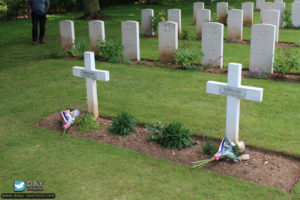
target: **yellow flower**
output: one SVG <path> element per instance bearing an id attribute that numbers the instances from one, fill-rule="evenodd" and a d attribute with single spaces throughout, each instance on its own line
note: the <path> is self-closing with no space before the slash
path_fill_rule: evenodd
<path id="1" fill-rule="evenodd" d="M 160 21 L 165 21 L 165 18 L 163 17 L 159 18 L 162 20 Z"/>

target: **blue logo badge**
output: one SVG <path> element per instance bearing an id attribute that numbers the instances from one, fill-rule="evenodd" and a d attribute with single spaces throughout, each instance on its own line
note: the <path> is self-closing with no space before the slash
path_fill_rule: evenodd
<path id="1" fill-rule="evenodd" d="M 14 181 L 14 191 L 17 192 L 21 192 L 25 190 L 25 186 L 26 186 L 24 181 Z"/>

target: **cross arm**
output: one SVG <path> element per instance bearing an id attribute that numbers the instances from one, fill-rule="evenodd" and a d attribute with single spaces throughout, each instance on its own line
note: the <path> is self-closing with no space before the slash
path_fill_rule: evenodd
<path id="1" fill-rule="evenodd" d="M 88 70 L 82 67 L 78 67 L 77 66 L 73 67 L 73 76 L 79 77 L 82 78 L 90 78 L 96 80 L 105 81 L 109 81 L 109 71 L 103 70 Z"/>
<path id="2" fill-rule="evenodd" d="M 224 96 L 230 96 L 251 101 L 253 101 L 262 102 L 263 98 L 263 88 L 249 87 L 248 86 L 232 87 L 227 85 L 229 84 L 220 82 L 212 81 L 208 81 L 207 83 L 206 92 L 212 94 Z"/>

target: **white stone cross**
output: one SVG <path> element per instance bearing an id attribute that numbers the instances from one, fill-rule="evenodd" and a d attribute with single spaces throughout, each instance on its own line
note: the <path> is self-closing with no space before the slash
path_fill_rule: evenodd
<path id="1" fill-rule="evenodd" d="M 73 67 L 73 76 L 83 78 L 87 79 L 86 80 L 87 97 L 88 107 L 88 111 L 92 113 L 97 119 L 99 116 L 98 110 L 98 106 L 97 89 L 96 80 L 105 81 L 109 81 L 109 71 L 101 70 L 96 70 L 95 67 L 95 61 L 94 52 L 86 52 L 85 51 L 84 56 L 85 67 L 76 67 L 78 66 Z"/>
<path id="2" fill-rule="evenodd" d="M 229 138 L 229 139 L 237 144 L 242 146 L 238 139 L 239 133 L 239 127 L 240 105 L 240 99 L 243 99 L 253 101 L 261 102 L 263 99 L 263 88 L 258 88 L 245 86 L 241 85 L 241 79 L 242 65 L 237 63 L 229 63 L 228 68 L 228 83 L 217 82 L 213 81 L 208 81 L 207 83 L 206 92 L 212 94 L 224 96 L 227 96 L 226 122 L 226 134 Z"/>

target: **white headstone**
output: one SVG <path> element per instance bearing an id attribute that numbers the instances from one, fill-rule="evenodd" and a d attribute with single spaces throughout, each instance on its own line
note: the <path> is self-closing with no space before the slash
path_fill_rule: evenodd
<path id="1" fill-rule="evenodd" d="M 96 70 L 95 67 L 95 63 L 94 52 L 86 52 L 85 51 L 84 56 L 85 67 L 76 67 L 78 66 L 73 67 L 73 76 L 83 78 L 87 79 L 86 80 L 87 99 L 88 107 L 88 111 L 92 113 L 97 119 L 99 116 L 98 108 L 97 87 L 96 80 L 105 81 L 109 81 L 109 71 L 100 70 Z"/>
<path id="2" fill-rule="evenodd" d="M 152 9 L 142 9 L 141 13 L 142 19 L 141 29 L 141 33 L 147 35 L 147 36 L 151 36 L 155 34 L 154 33 L 152 27 L 152 18 L 154 15 L 154 10 Z"/>
<path id="3" fill-rule="evenodd" d="M 277 10 L 267 9 L 269 10 L 264 11 L 263 18 L 262 17 L 262 22 L 265 24 L 271 24 L 276 26 L 276 35 L 275 42 L 277 43 L 279 39 L 279 24 L 280 12 Z"/>
<path id="4" fill-rule="evenodd" d="M 89 21 L 89 29 L 90 47 L 91 51 L 93 51 L 97 53 L 99 53 L 100 49 L 99 48 L 100 41 L 106 40 L 105 39 L 105 35 L 104 22 L 99 20 L 91 20 L 93 21 Z"/>
<path id="5" fill-rule="evenodd" d="M 294 27 L 296 27 L 300 26 L 300 4 L 300 0 L 299 1 L 299 2 L 294 2 L 292 5 L 292 23 Z"/>
<path id="6" fill-rule="evenodd" d="M 207 22 L 202 24 L 202 51 L 204 55 L 202 57 L 202 65 L 209 65 L 214 67 L 218 67 L 222 68 L 223 66 L 223 43 L 224 25 L 220 23 L 212 22 Z"/>
<path id="7" fill-rule="evenodd" d="M 243 24 L 245 25 L 249 24 L 252 25 L 253 23 L 253 17 L 254 7 L 254 3 L 252 2 L 244 2 L 243 4 L 242 2 L 243 18 Z"/>
<path id="8" fill-rule="evenodd" d="M 227 37 L 230 39 L 242 40 L 243 38 L 243 10 L 235 9 L 233 9 L 228 12 L 227 25 Z"/>
<path id="9" fill-rule="evenodd" d="M 199 10 L 197 13 L 196 27 L 196 31 L 198 38 L 202 39 L 202 24 L 205 22 L 210 22 L 211 18 L 211 11 L 208 9 L 201 9 L 203 10 Z"/>
<path id="10" fill-rule="evenodd" d="M 228 10 L 228 2 L 218 2 L 217 5 L 217 21 L 221 23 L 225 23 L 226 21 Z"/>
<path id="11" fill-rule="evenodd" d="M 242 73 L 242 65 L 237 63 L 230 63 L 228 66 L 228 78 L 227 83 L 218 82 L 212 81 L 207 81 L 206 92 L 211 94 L 225 96 L 227 97 L 226 116 L 226 136 L 228 136 L 231 141 L 235 142 L 235 144 L 239 145 L 239 129 L 240 107 L 240 99 L 243 99 L 251 101 L 262 102 L 263 98 L 263 88 L 250 87 L 241 85 Z"/>
<path id="12" fill-rule="evenodd" d="M 264 0 L 256 0 L 256 10 L 261 10 L 262 6 L 262 4 L 266 1 Z"/>
<path id="13" fill-rule="evenodd" d="M 252 26 L 251 39 L 250 61 L 250 63 L 249 70 L 258 69 L 262 72 L 269 73 L 273 73 L 273 67 L 275 48 L 276 28 L 274 25 L 268 24 L 256 24 Z"/>
<path id="14" fill-rule="evenodd" d="M 280 28 L 284 28 L 284 19 L 285 7 L 285 3 L 281 2 L 277 2 L 279 3 L 274 3 L 274 9 L 280 11 Z"/>
<path id="15" fill-rule="evenodd" d="M 262 22 L 262 18 L 263 14 L 264 11 L 270 9 L 274 9 L 274 2 L 266 2 L 262 3 L 261 7 L 260 18 L 260 22 Z"/>
<path id="16" fill-rule="evenodd" d="M 261 16 L 261 21 L 262 23 L 262 18 L 264 11 L 269 10 L 267 9 L 272 9 L 280 11 L 280 28 L 283 28 L 284 26 L 284 17 L 285 7 L 285 3 L 280 2 L 278 3 L 270 2 L 266 2 L 262 4 L 261 13 L 260 18 Z"/>
<path id="17" fill-rule="evenodd" d="M 169 9 L 168 12 L 168 21 L 175 22 L 178 24 L 178 34 L 182 33 L 181 32 L 181 10 L 179 9 Z"/>
<path id="18" fill-rule="evenodd" d="M 65 49 L 69 48 L 70 46 L 74 46 L 75 38 L 74 26 L 74 22 L 70 20 L 62 20 L 64 21 L 60 21 L 60 33 L 62 48 Z"/>
<path id="19" fill-rule="evenodd" d="M 122 22 L 122 36 L 123 54 L 123 58 L 129 59 L 132 60 L 140 60 L 140 50 L 139 31 L 139 23 L 135 21 L 126 21 Z"/>
<path id="20" fill-rule="evenodd" d="M 176 22 L 164 21 L 166 22 L 160 22 L 158 26 L 158 30 L 159 50 L 159 60 L 163 62 L 173 62 L 174 50 L 178 49 L 178 26 Z"/>
<path id="21" fill-rule="evenodd" d="M 204 9 L 205 4 L 202 2 L 194 2 L 193 7 L 193 14 L 194 24 L 196 24 L 196 20 L 197 14 L 198 11 Z"/>

